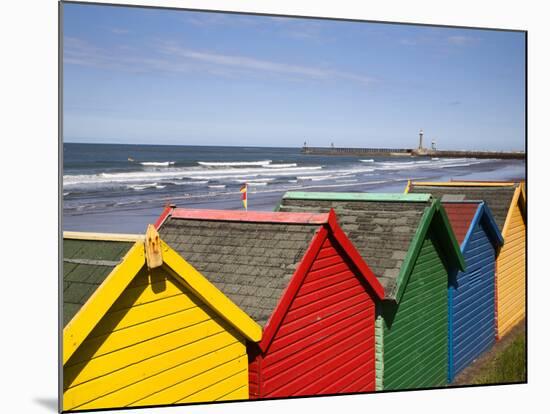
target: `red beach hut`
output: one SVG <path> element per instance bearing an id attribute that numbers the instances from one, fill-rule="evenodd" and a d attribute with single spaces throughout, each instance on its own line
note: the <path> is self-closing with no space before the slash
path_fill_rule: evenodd
<path id="1" fill-rule="evenodd" d="M 339 226 L 334 212 L 320 214 L 306 213 L 252 212 L 167 208 L 157 223 L 161 236 L 191 264 L 263 327 L 263 337 L 260 343 L 248 343 L 250 398 L 300 396 L 375 391 L 375 310 L 379 299 L 384 297 L 384 289 Z"/>

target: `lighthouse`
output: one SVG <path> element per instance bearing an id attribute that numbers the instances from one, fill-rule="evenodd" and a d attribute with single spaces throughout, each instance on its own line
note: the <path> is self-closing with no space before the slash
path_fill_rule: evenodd
<path id="1" fill-rule="evenodd" d="M 421 129 L 419 133 L 419 145 L 418 149 L 421 150 L 423 149 L 423 130 Z"/>

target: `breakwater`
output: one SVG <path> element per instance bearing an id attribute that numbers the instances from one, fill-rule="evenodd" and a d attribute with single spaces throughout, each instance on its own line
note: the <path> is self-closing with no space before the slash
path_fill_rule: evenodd
<path id="1" fill-rule="evenodd" d="M 393 156 L 400 157 L 404 156 L 419 157 L 468 158 L 493 159 L 525 159 L 526 155 L 525 152 L 486 151 L 469 151 L 447 150 L 436 150 L 396 148 L 358 148 L 336 147 L 303 147 L 301 151 L 304 154 L 318 155 L 353 156 L 363 156 L 367 155 L 374 156 Z"/>

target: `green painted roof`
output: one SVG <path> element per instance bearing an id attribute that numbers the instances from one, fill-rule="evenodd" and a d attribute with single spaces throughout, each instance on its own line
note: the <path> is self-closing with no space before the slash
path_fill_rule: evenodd
<path id="1" fill-rule="evenodd" d="M 134 244 L 133 242 L 106 241 L 71 239 L 63 239 L 63 327 L 70 321 L 115 267 Z"/>
<path id="2" fill-rule="evenodd" d="M 283 199 L 323 200 L 352 201 L 382 201 L 389 202 L 393 201 L 400 202 L 426 202 L 430 200 L 431 194 L 423 194 L 417 193 L 413 194 L 393 193 L 374 193 L 350 192 L 346 193 L 336 192 L 286 192 Z"/>

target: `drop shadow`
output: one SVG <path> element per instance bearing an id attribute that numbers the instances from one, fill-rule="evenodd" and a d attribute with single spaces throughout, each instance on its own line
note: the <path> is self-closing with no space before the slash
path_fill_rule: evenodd
<path id="1" fill-rule="evenodd" d="M 53 412 L 59 412 L 58 408 L 58 399 L 56 398 L 50 398 L 38 397 L 33 399 L 33 400 L 36 404 L 41 406 Z"/>

